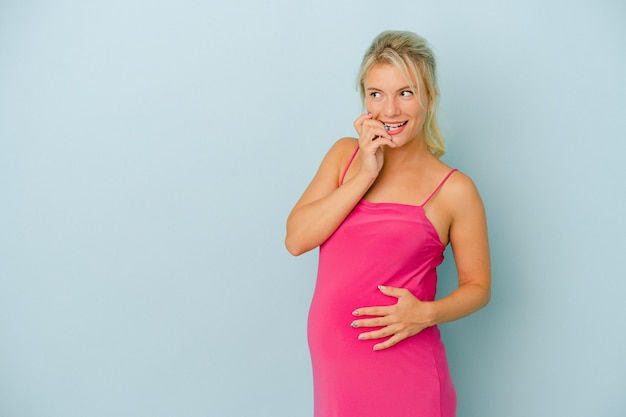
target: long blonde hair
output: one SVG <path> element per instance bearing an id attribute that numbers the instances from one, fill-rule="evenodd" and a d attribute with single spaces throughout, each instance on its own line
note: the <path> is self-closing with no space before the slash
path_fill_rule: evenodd
<path id="1" fill-rule="evenodd" d="M 369 70 L 377 64 L 390 64 L 395 66 L 403 75 L 411 87 L 418 95 L 422 94 L 419 81 L 422 80 L 425 90 L 427 102 L 426 116 L 424 124 L 425 142 L 430 152 L 438 158 L 445 153 L 444 141 L 439 128 L 436 118 L 438 99 L 438 90 L 436 76 L 436 65 L 434 53 L 426 40 L 413 32 L 405 31 L 384 31 L 377 36 L 365 53 L 363 58 L 358 76 L 358 88 L 363 102 L 365 102 L 366 94 L 364 86 L 364 80 Z M 413 79 L 419 85 L 413 85 Z"/>

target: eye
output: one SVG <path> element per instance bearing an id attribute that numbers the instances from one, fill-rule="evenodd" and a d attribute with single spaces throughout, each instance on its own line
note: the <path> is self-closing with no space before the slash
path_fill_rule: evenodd
<path id="1" fill-rule="evenodd" d="M 370 95 L 371 98 L 376 99 L 380 99 L 382 96 L 380 92 L 371 92 Z"/>
<path id="2" fill-rule="evenodd" d="M 405 90 L 400 93 L 400 95 L 403 97 L 410 97 L 414 95 L 412 91 L 410 90 Z"/>

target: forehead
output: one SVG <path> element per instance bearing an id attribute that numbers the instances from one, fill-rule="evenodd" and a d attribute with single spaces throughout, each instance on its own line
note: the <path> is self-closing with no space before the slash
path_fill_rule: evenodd
<path id="1" fill-rule="evenodd" d="M 406 87 L 410 85 L 417 85 L 415 77 L 413 74 L 409 74 L 411 79 L 407 79 L 400 70 L 393 64 L 384 63 L 382 64 L 377 64 L 368 70 L 363 80 L 365 88 L 390 89 L 398 89 Z"/>

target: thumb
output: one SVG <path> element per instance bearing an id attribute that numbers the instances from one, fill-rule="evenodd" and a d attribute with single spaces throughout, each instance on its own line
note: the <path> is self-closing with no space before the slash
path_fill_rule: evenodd
<path id="1" fill-rule="evenodd" d="M 400 288 L 388 286 L 378 285 L 378 289 L 384 294 L 388 296 L 393 296 L 391 297 L 399 298 L 404 295 L 407 290 L 403 288 Z"/>

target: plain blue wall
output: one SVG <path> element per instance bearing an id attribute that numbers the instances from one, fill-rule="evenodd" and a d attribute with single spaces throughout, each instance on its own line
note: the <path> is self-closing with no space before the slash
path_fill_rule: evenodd
<path id="1" fill-rule="evenodd" d="M 442 124 L 449 143 L 445 161 L 469 174 L 479 186 L 487 207 L 493 256 L 494 290 L 490 306 L 470 318 L 442 326 L 459 395 L 459 417 L 626 416 L 625 308 L 626 196 L 625 186 L 626 6 L 620 1 L 417 2 L 331 1 L 206 2 L 189 0 L 23 1 L 0 1 L 0 417 L 312 416 L 312 388 L 305 327 L 315 276 L 317 251 L 293 259 L 283 247 L 285 218 L 331 144 L 339 137 L 353 134 L 352 123 L 362 109 L 353 83 L 362 54 L 374 35 L 385 29 L 410 29 L 430 39 L 439 58 Z M 455 279 L 451 255 L 441 270 L 441 295 L 453 289 Z"/>

